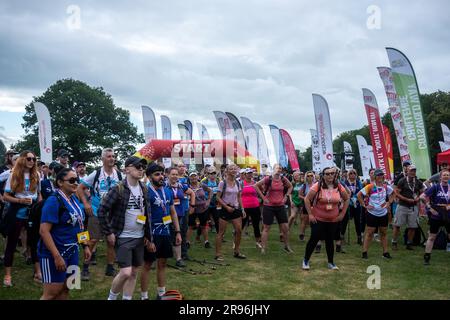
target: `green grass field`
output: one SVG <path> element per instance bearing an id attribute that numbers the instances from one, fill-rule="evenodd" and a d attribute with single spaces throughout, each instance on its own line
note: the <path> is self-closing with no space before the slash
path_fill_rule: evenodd
<path id="1" fill-rule="evenodd" d="M 430 267 L 423 265 L 423 248 L 416 247 L 414 251 L 406 251 L 404 246 L 399 246 L 399 251 L 391 251 L 393 258 L 390 262 L 381 257 L 381 245 L 377 242 L 373 242 L 369 250 L 369 260 L 365 261 L 360 258 L 360 246 L 356 244 L 356 238 L 351 220 L 351 243 L 345 245 L 346 254 L 336 252 L 335 263 L 340 267 L 339 271 L 328 271 L 324 245 L 320 254 L 314 253 L 311 259 L 311 271 L 303 271 L 300 266 L 306 243 L 298 241 L 298 227 L 294 225 L 290 235 L 291 245 L 295 253 L 290 255 L 283 252 L 279 237 L 277 224 L 272 227 L 268 253 L 263 257 L 256 248 L 252 235 L 252 228 L 247 229 L 250 235 L 243 238 L 242 251 L 248 257 L 245 261 L 232 258 L 231 224 L 228 228 L 223 250 L 226 261 L 232 265 L 225 267 L 219 266 L 214 270 L 193 262 L 188 262 L 188 268 L 211 271 L 210 275 L 193 275 L 169 268 L 167 278 L 167 289 L 179 289 L 188 300 L 197 299 L 202 300 L 225 299 L 326 299 L 431 299 L 450 299 L 450 253 L 443 250 L 433 251 Z M 33 282 L 31 266 L 25 265 L 23 257 L 17 253 L 13 270 L 13 288 L 0 288 L 0 299 L 39 299 L 42 289 L 40 284 Z M 81 283 L 81 290 L 72 290 L 70 294 L 72 299 L 106 299 L 108 294 L 112 279 L 104 276 L 105 258 L 104 242 L 100 244 L 98 252 L 98 266 L 91 266 L 91 281 Z M 381 289 L 368 290 L 367 285 L 368 275 L 367 268 L 371 265 L 378 265 L 381 271 Z M 215 249 L 205 249 L 201 244 L 194 241 L 189 254 L 194 258 L 213 260 Z M 156 290 L 156 277 L 152 275 L 149 295 L 154 298 Z M 134 298 L 139 299 L 139 279 Z M 215 233 L 209 233 L 214 246 Z M 3 266 L 1 274 L 3 280 Z"/>

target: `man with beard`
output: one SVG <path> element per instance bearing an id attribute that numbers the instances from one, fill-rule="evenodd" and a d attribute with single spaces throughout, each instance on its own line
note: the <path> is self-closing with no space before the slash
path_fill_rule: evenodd
<path id="1" fill-rule="evenodd" d="M 157 295 L 156 299 L 160 299 L 165 294 L 166 290 L 165 286 L 166 278 L 167 259 L 173 257 L 172 245 L 179 246 L 182 241 L 179 222 L 175 208 L 172 193 L 168 188 L 164 187 L 164 168 L 156 164 L 152 164 L 146 169 L 146 174 L 149 180 L 148 195 L 151 210 L 151 226 L 153 238 L 153 242 L 156 247 L 156 252 L 151 252 L 145 251 L 144 256 L 144 266 L 141 276 L 141 299 L 148 300 L 148 295 L 149 275 L 153 262 L 157 261 Z M 174 245 L 171 240 L 171 232 L 176 233 Z"/>

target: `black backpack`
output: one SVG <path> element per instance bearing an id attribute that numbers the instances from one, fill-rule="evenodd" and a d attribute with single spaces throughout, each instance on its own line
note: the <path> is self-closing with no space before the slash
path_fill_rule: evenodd
<path id="1" fill-rule="evenodd" d="M 101 173 L 101 167 L 100 167 L 96 169 L 96 172 L 93 183 L 91 190 L 90 190 L 92 195 L 96 193 L 97 184 Z M 115 169 L 114 169 L 117 173 L 119 181 L 122 181 L 122 175 L 120 171 Z"/>
<path id="2" fill-rule="evenodd" d="M 58 200 L 59 205 L 58 216 L 58 220 L 60 220 L 63 214 L 66 209 L 65 205 L 61 197 L 58 193 L 53 193 L 49 198 L 40 201 L 36 203 L 30 208 L 30 212 L 28 220 L 28 224 L 27 227 L 29 236 L 33 237 L 35 239 L 39 239 L 39 232 L 42 214 L 42 210 L 45 203 L 53 194 Z"/>

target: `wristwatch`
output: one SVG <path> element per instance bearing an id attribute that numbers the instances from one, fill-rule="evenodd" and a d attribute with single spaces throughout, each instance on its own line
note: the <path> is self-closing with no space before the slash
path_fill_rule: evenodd
<path id="1" fill-rule="evenodd" d="M 178 230 L 179 231 L 175 231 L 175 234 L 180 234 L 182 232 Z"/>

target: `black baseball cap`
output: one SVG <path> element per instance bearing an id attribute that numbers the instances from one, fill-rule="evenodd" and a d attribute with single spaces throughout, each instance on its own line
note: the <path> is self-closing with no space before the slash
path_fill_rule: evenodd
<path id="1" fill-rule="evenodd" d="M 163 167 L 159 165 L 155 162 L 153 162 L 147 167 L 146 171 L 146 175 L 149 176 L 154 173 L 157 172 L 164 172 L 164 167 Z"/>
<path id="2" fill-rule="evenodd" d="M 374 171 L 374 175 L 377 176 L 384 176 L 384 174 L 383 170 L 379 169 L 377 169 Z"/>
<path id="3" fill-rule="evenodd" d="M 407 160 L 403 161 L 403 162 L 402 166 L 405 167 L 406 166 L 410 166 L 411 165 L 411 161 L 410 160 Z"/>
<path id="4" fill-rule="evenodd" d="M 69 152 L 68 151 L 64 149 L 60 149 L 57 154 L 57 157 L 60 157 L 69 156 Z"/>
<path id="5" fill-rule="evenodd" d="M 147 165 L 147 161 L 143 158 L 141 158 L 134 156 L 130 156 L 130 157 L 126 159 L 125 163 L 125 167 L 127 167 L 131 165 L 136 166 L 134 165 L 141 164 L 145 166 Z"/>

